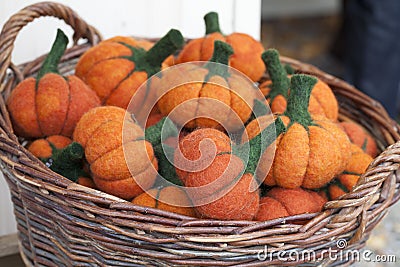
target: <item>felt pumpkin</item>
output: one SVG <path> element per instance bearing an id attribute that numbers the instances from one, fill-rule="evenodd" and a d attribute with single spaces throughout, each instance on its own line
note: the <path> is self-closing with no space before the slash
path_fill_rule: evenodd
<path id="1" fill-rule="evenodd" d="M 194 217 L 196 216 L 196 212 L 192 205 L 190 200 L 184 190 L 178 187 L 174 186 L 166 186 L 168 187 L 157 188 L 153 188 L 141 194 L 133 199 L 132 203 L 137 205 L 150 207 L 172 212 L 188 216 Z"/>
<path id="2" fill-rule="evenodd" d="M 262 221 L 270 220 L 278 218 L 301 214 L 310 213 L 320 212 L 326 202 L 326 200 L 316 192 L 299 188 L 292 189 L 288 189 L 277 187 L 275 187 L 268 191 L 265 197 L 261 198 L 260 203 L 259 209 L 255 217 L 255 220 Z"/>
<path id="3" fill-rule="evenodd" d="M 54 135 L 48 137 L 34 140 L 27 148 L 33 155 L 42 160 L 45 159 L 52 157 L 53 153 L 56 149 L 61 149 L 69 145 L 72 141 L 70 138 L 64 136 L 58 135 Z"/>
<path id="4" fill-rule="evenodd" d="M 13 90 L 7 100 L 7 106 L 15 132 L 19 137 L 33 138 L 37 138 L 55 135 L 71 136 L 77 122 L 85 112 L 94 107 L 99 106 L 100 102 L 96 95 L 84 82 L 74 75 L 64 76 L 59 74 L 57 66 L 67 46 L 68 39 L 62 31 L 58 29 L 56 39 L 39 72 L 36 78 L 30 77 L 20 82 Z"/>
<path id="5" fill-rule="evenodd" d="M 183 65 L 179 70 L 164 74 L 160 81 L 163 86 L 158 87 L 157 94 L 159 98 L 157 105 L 160 111 L 163 116 L 169 116 L 176 124 L 181 125 L 188 129 L 201 128 L 212 128 L 223 129 L 223 127 L 228 131 L 235 131 L 243 127 L 244 122 L 248 120 L 252 112 L 252 107 L 257 91 L 250 82 L 246 80 L 239 74 L 235 72 L 231 73 L 227 65 L 229 57 L 232 55 L 232 48 L 226 43 L 219 41 L 215 41 L 215 47 L 213 56 L 209 62 L 202 66 L 188 63 Z"/>
<path id="6" fill-rule="evenodd" d="M 285 112 L 287 105 L 287 101 L 290 90 L 290 78 L 287 73 L 284 66 L 281 64 L 278 51 L 274 49 L 269 49 L 262 54 L 262 58 L 267 68 L 270 79 L 264 82 L 259 86 L 261 91 L 265 96 L 269 104 L 272 112 L 281 114 Z M 313 115 L 323 115 L 332 121 L 336 121 L 338 117 L 338 103 L 336 98 L 329 86 L 325 83 L 318 79 L 311 92 L 308 110 Z"/>
<path id="7" fill-rule="evenodd" d="M 75 69 L 76 75 L 86 82 L 97 94 L 104 105 L 112 105 L 124 108 L 126 109 L 131 99 L 135 94 L 139 87 L 143 83 L 150 77 L 160 71 L 164 60 L 182 46 L 184 41 L 181 33 L 177 30 L 172 29 L 152 47 L 147 51 L 151 44 L 126 37 L 115 37 L 102 42 L 86 51 L 81 57 L 78 62 Z M 143 101 L 147 94 L 143 94 Z"/>
<path id="8" fill-rule="evenodd" d="M 232 145 L 229 137 L 222 132 L 211 128 L 201 128 L 194 131 L 184 137 L 179 143 L 179 149 L 176 150 L 174 160 L 177 174 L 183 182 L 186 187 L 186 191 L 199 214 L 203 217 L 216 219 L 239 220 L 252 220 L 258 210 L 259 200 L 259 194 L 256 181 L 254 175 L 262 151 L 273 142 L 275 132 L 275 128 L 272 124 L 262 132 L 244 145 Z M 277 123 L 276 128 L 278 133 L 283 131 L 283 123 Z M 248 155 L 243 151 L 247 145 L 249 148 Z"/>
<path id="9" fill-rule="evenodd" d="M 351 147 L 352 155 L 344 171 L 340 174 L 332 181 L 328 184 L 327 188 L 321 189 L 326 194 L 328 198 L 333 200 L 338 198 L 346 193 L 350 192 L 357 183 L 360 177 L 367 169 L 371 162 L 372 162 L 373 158 L 356 145 L 352 143 Z"/>
<path id="10" fill-rule="evenodd" d="M 193 61 L 208 61 L 212 57 L 214 49 L 214 44 L 215 40 L 223 41 L 232 46 L 234 53 L 230 59 L 229 64 L 234 68 L 242 72 L 254 81 L 259 81 L 265 71 L 265 67 L 260 57 L 262 52 L 264 51 L 263 45 L 248 34 L 236 32 L 225 36 L 221 31 L 219 26 L 218 15 L 216 12 L 210 12 L 204 16 L 204 18 L 206 29 L 206 35 L 203 37 L 189 41 L 183 48 L 177 58 L 177 63 L 183 63 Z"/>
<path id="11" fill-rule="evenodd" d="M 283 115 L 277 116 L 284 122 L 287 127 L 286 131 L 277 137 L 276 142 L 276 150 L 272 165 L 269 171 L 261 164 L 258 168 L 268 174 L 265 178 L 264 183 L 271 186 L 276 185 L 286 188 L 293 188 L 302 187 L 310 189 L 320 188 L 332 180 L 335 176 L 343 171 L 351 155 L 350 148 L 350 141 L 344 132 L 334 123 L 322 116 L 312 118 L 308 110 L 311 91 L 317 80 L 313 77 L 301 74 L 295 74 L 291 79 L 291 92 L 288 98 L 288 104 L 286 110 Z M 260 130 L 271 123 L 269 117 L 265 118 L 259 117 L 248 124 L 246 128 L 246 133 L 249 139 L 258 134 Z"/>
<path id="12" fill-rule="evenodd" d="M 157 145 L 160 141 L 159 137 L 161 133 L 147 134 L 145 139 L 145 134 L 141 127 L 130 118 L 125 117 L 125 110 L 119 107 L 107 106 L 103 106 L 91 110 L 84 115 L 78 123 L 73 136 L 74 140 L 84 146 L 86 159 L 90 165 L 90 171 L 97 188 L 107 193 L 126 199 L 131 199 L 151 187 L 155 180 L 157 173 L 158 163 L 153 150 L 153 146 Z M 147 129 L 151 132 L 154 127 L 160 128 L 158 124 Z M 165 137 L 170 137 L 167 131 Z M 165 120 L 161 120 L 160 124 L 163 124 Z"/>
<path id="13" fill-rule="evenodd" d="M 350 121 L 346 121 L 344 122 L 340 122 L 339 125 L 345 132 L 348 136 L 351 142 L 359 147 L 372 157 L 376 157 L 378 151 L 377 150 L 377 145 L 375 141 L 367 131 L 360 125 L 354 122 Z"/>

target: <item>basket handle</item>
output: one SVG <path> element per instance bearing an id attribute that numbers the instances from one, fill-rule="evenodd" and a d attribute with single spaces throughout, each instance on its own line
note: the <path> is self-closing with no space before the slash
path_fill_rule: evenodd
<path id="1" fill-rule="evenodd" d="M 9 19 L 4 25 L 0 35 L 0 85 L 4 83 L 7 71 L 12 66 L 11 57 L 14 46 L 15 39 L 22 28 L 35 19 L 40 17 L 51 16 L 61 19 L 73 28 L 74 32 L 73 39 L 75 45 L 79 39 L 83 38 L 87 39 L 90 44 L 95 45 L 102 39 L 100 33 L 93 27 L 88 24 L 82 19 L 71 9 L 63 4 L 52 2 L 40 2 L 27 6 L 9 18 Z"/>

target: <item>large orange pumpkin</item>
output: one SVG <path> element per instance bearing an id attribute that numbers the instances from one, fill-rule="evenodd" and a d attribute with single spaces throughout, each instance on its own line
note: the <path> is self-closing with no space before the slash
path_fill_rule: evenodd
<path id="1" fill-rule="evenodd" d="M 226 43 L 219 41 L 215 41 L 215 49 L 209 65 L 208 63 L 203 66 L 188 63 L 180 66 L 179 70 L 164 74 L 160 80 L 162 86 L 158 87 L 157 94 L 159 98 L 157 105 L 160 111 L 164 116 L 168 116 L 177 124 L 190 129 L 201 127 L 206 127 L 222 129 L 223 127 L 228 131 L 235 131 L 241 128 L 245 122 L 249 119 L 252 112 L 252 108 L 256 94 L 256 88 L 252 87 L 252 83 L 236 72 L 231 72 L 227 66 L 228 60 L 233 52 L 231 46 Z M 192 77 L 193 81 L 184 80 Z M 181 105 L 185 105 L 183 109 Z"/>
<path id="2" fill-rule="evenodd" d="M 162 64 L 169 56 L 182 46 L 184 41 L 181 33 L 177 30 L 172 29 L 152 47 L 151 43 L 127 37 L 115 37 L 104 41 L 86 51 L 81 57 L 78 62 L 75 69 L 76 75 L 86 82 L 96 93 L 103 104 L 121 107 L 126 109 L 131 99 L 138 89 L 147 79 L 161 70 Z M 147 96 L 143 95 L 143 99 Z"/>
<path id="3" fill-rule="evenodd" d="M 153 145 L 156 146 L 161 141 L 159 132 L 152 130 L 161 126 L 157 124 L 148 128 L 149 133 L 145 133 L 141 127 L 130 118 L 125 117 L 126 111 L 122 108 L 111 106 L 103 106 L 91 110 L 84 115 L 78 123 L 73 136 L 74 140 L 84 146 L 86 159 L 90 165 L 90 170 L 97 188 L 103 191 L 125 199 L 131 199 L 151 187 L 154 183 L 157 175 L 158 161 L 153 150 Z M 170 133 L 166 133 L 165 137 L 169 137 Z M 163 120 L 159 124 L 164 124 Z"/>
<path id="4" fill-rule="evenodd" d="M 291 92 L 288 98 L 288 104 L 285 113 L 279 116 L 287 127 L 286 131 L 278 136 L 276 142 L 276 149 L 271 168 L 268 173 L 268 169 L 261 164 L 260 169 L 269 175 L 259 178 L 265 178 L 264 183 L 271 186 L 276 185 L 286 188 L 293 188 L 302 187 L 310 189 L 320 188 L 332 180 L 335 176 L 343 171 L 350 157 L 350 142 L 347 136 L 336 124 L 322 116 L 316 118 L 312 118 L 308 110 L 311 91 L 317 80 L 313 77 L 301 74 L 295 74 L 291 79 Z M 259 117 L 248 124 L 246 128 L 246 133 L 250 139 L 259 133 L 260 129 L 271 123 L 270 117 Z M 261 161 L 267 163 L 272 160 L 269 158 Z"/>

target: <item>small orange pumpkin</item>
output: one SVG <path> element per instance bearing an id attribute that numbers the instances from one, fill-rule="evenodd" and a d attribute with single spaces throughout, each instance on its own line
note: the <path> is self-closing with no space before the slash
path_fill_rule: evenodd
<path id="1" fill-rule="evenodd" d="M 177 59 L 177 63 L 183 63 L 193 61 L 207 61 L 211 59 L 214 49 L 214 43 L 216 40 L 223 41 L 232 46 L 234 53 L 230 59 L 229 65 L 247 75 L 252 81 L 259 81 L 265 71 L 265 67 L 261 59 L 261 55 L 264 50 L 263 45 L 248 34 L 236 32 L 228 35 L 223 35 L 219 27 L 218 14 L 215 12 L 210 12 L 204 16 L 204 19 L 206 27 L 206 34 L 204 37 L 196 39 L 190 41 L 184 46 Z"/>
<path id="2" fill-rule="evenodd" d="M 7 101 L 7 107 L 11 117 L 15 133 L 21 137 L 36 138 L 54 135 L 58 135 L 71 136 L 76 124 L 82 115 L 90 109 L 94 107 L 99 106 L 100 102 L 95 93 L 80 79 L 74 75 L 64 76 L 60 75 L 58 71 L 57 66 L 67 46 L 68 39 L 62 31 L 58 30 L 56 39 L 36 78 L 31 77 L 24 80 L 17 85 L 11 93 Z"/>
<path id="3" fill-rule="evenodd" d="M 261 198 L 260 202 L 260 206 L 255 218 L 255 220 L 262 221 L 270 220 L 283 217 L 308 213 L 313 213 L 321 211 L 326 200 L 316 192 L 299 188 L 291 189 L 282 188 L 278 187 L 274 187 L 268 191 L 265 197 Z"/>
<path id="4" fill-rule="evenodd" d="M 190 200 L 187 195 L 185 191 L 175 186 L 166 186 L 168 187 L 157 188 L 153 188 L 149 190 L 134 198 L 132 201 L 133 204 L 155 208 L 180 214 L 193 217 L 196 217 L 196 212 L 192 205 Z"/>
<path id="5" fill-rule="evenodd" d="M 271 80 L 268 80 L 262 83 L 259 87 L 261 91 L 265 96 L 273 113 L 283 114 L 286 111 L 288 95 L 290 94 L 290 79 L 283 65 L 281 64 L 278 51 L 274 49 L 268 49 L 262 54 L 262 58 L 267 68 Z M 312 89 L 308 109 L 312 115 L 323 115 L 332 121 L 336 121 L 338 117 L 338 102 L 330 87 L 322 81 L 318 79 L 317 82 Z"/>
<path id="6" fill-rule="evenodd" d="M 333 180 L 328 186 L 326 193 L 329 199 L 336 199 L 345 194 L 346 193 L 350 192 L 357 183 L 360 177 L 367 169 L 370 164 L 373 160 L 373 158 L 356 145 L 352 143 L 351 147 L 352 155 L 344 171 Z"/>
<path id="7" fill-rule="evenodd" d="M 377 147 L 377 145 L 375 141 L 369 133 L 360 125 L 355 122 L 350 121 L 346 121 L 344 122 L 340 122 L 339 125 L 345 132 L 348 136 L 351 142 L 361 148 L 368 154 L 372 157 L 375 158 L 378 152 Z"/>
<path id="8" fill-rule="evenodd" d="M 288 104 L 285 113 L 279 116 L 287 127 L 286 131 L 278 136 L 276 140 L 276 149 L 271 168 L 268 173 L 268 169 L 261 164 L 259 169 L 268 174 L 266 177 L 259 178 L 265 178 L 264 183 L 271 186 L 276 185 L 286 188 L 294 188 L 301 187 L 311 189 L 316 189 L 323 186 L 332 180 L 335 176 L 343 171 L 350 157 L 350 141 L 344 132 L 334 123 L 322 116 L 316 118 L 312 118 L 308 110 L 311 91 L 317 81 L 316 78 L 302 74 L 295 74 L 291 79 L 291 92 L 288 98 Z M 246 133 L 249 139 L 258 134 L 262 128 L 271 123 L 269 117 L 262 116 L 250 122 L 246 128 Z M 272 159 L 267 159 L 264 163 L 268 163 Z"/>

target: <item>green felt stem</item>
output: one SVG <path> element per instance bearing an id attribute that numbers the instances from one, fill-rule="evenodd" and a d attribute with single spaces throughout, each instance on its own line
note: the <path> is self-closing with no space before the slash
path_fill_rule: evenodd
<path id="1" fill-rule="evenodd" d="M 158 172 L 160 176 L 174 184 L 181 185 L 181 182 L 176 173 L 175 168 L 168 159 L 173 159 L 174 149 L 166 144 L 161 143 L 170 137 L 175 137 L 179 135 L 178 130 L 172 120 L 167 117 L 165 117 L 156 124 L 150 127 L 145 130 L 145 140 L 151 143 L 153 147 L 154 153 L 158 161 L 159 169 L 158 167 Z"/>
<path id="2" fill-rule="evenodd" d="M 167 117 L 165 117 L 162 119 L 156 124 L 152 126 L 147 128 L 145 131 L 145 140 L 146 140 L 151 143 L 153 147 L 159 145 L 168 138 L 171 137 L 175 137 L 179 134 L 177 129 L 175 125 L 172 121 L 172 120 Z"/>
<path id="3" fill-rule="evenodd" d="M 209 61 L 210 63 L 205 64 L 204 68 L 208 69 L 209 71 L 205 79 L 207 81 L 210 77 L 215 76 L 220 76 L 224 78 L 226 78 L 230 76 L 229 71 L 229 58 L 234 52 L 231 46 L 228 44 L 224 42 L 217 40 L 214 43 L 214 49 L 212 57 Z M 220 63 L 218 64 L 213 64 L 215 63 Z"/>
<path id="4" fill-rule="evenodd" d="M 176 171 L 175 166 L 167 159 L 173 159 L 174 157 L 175 149 L 165 144 L 161 145 L 161 143 L 153 148 L 158 161 L 158 172 L 161 177 L 159 178 L 162 178 L 176 185 L 183 186 L 182 181 L 181 181 L 176 173 Z M 165 185 L 165 182 L 161 179 L 157 179 L 156 185 Z"/>
<path id="5" fill-rule="evenodd" d="M 217 32 L 222 33 L 220 29 L 219 22 L 218 13 L 214 12 L 208 12 L 204 17 L 205 24 L 206 30 L 206 35 L 209 34 Z"/>
<path id="6" fill-rule="evenodd" d="M 274 49 L 268 49 L 262 54 L 262 58 L 269 74 L 270 78 L 272 82 L 271 89 L 267 97 L 273 101 L 276 96 L 281 95 L 287 98 L 288 96 L 288 92 L 290 84 L 290 81 L 287 75 L 287 73 L 283 65 L 281 64 L 278 51 Z"/>
<path id="7" fill-rule="evenodd" d="M 50 73 L 54 73 L 59 74 L 58 67 L 59 61 L 60 63 L 61 58 L 65 51 L 68 44 L 68 37 L 64 34 L 62 30 L 58 29 L 57 32 L 56 38 L 49 53 L 45 59 L 37 75 L 36 83 L 40 82 L 39 81 L 45 74 Z"/>
<path id="8" fill-rule="evenodd" d="M 254 175 L 259 162 L 261 156 L 264 152 L 268 146 L 269 146 L 275 141 L 277 136 L 284 132 L 286 129 L 281 119 L 278 117 L 275 121 L 275 123 L 272 123 L 268 126 L 256 136 L 247 142 L 242 144 L 233 146 L 231 152 L 240 158 L 245 162 L 248 158 L 248 161 L 244 173 L 250 173 Z"/>
<path id="9" fill-rule="evenodd" d="M 169 56 L 182 47 L 184 43 L 184 39 L 180 31 L 175 29 L 171 29 L 168 33 L 159 40 L 150 50 L 146 51 L 142 48 L 138 47 L 134 47 L 127 44 L 123 43 L 122 44 L 129 48 L 132 52 L 131 56 L 123 57 L 135 63 L 135 71 L 143 71 L 147 73 L 148 77 L 150 77 L 160 71 L 163 61 Z"/>
<path id="10" fill-rule="evenodd" d="M 82 168 L 83 164 L 82 160 L 84 156 L 84 149 L 80 144 L 76 142 L 72 142 L 71 144 L 66 147 L 62 149 L 53 149 L 53 154 L 51 158 L 46 160 L 47 165 L 54 171 L 59 174 L 75 182 L 76 182 L 79 176 L 84 176 L 85 174 Z"/>
<path id="11" fill-rule="evenodd" d="M 284 114 L 289 117 L 292 123 L 296 122 L 308 129 L 308 126 L 314 125 L 313 121 L 310 114 L 308 110 L 311 93 L 312 90 L 317 81 L 315 77 L 303 74 L 294 74 L 291 79 L 290 94 L 288 98 L 288 102 L 286 110 Z"/>

